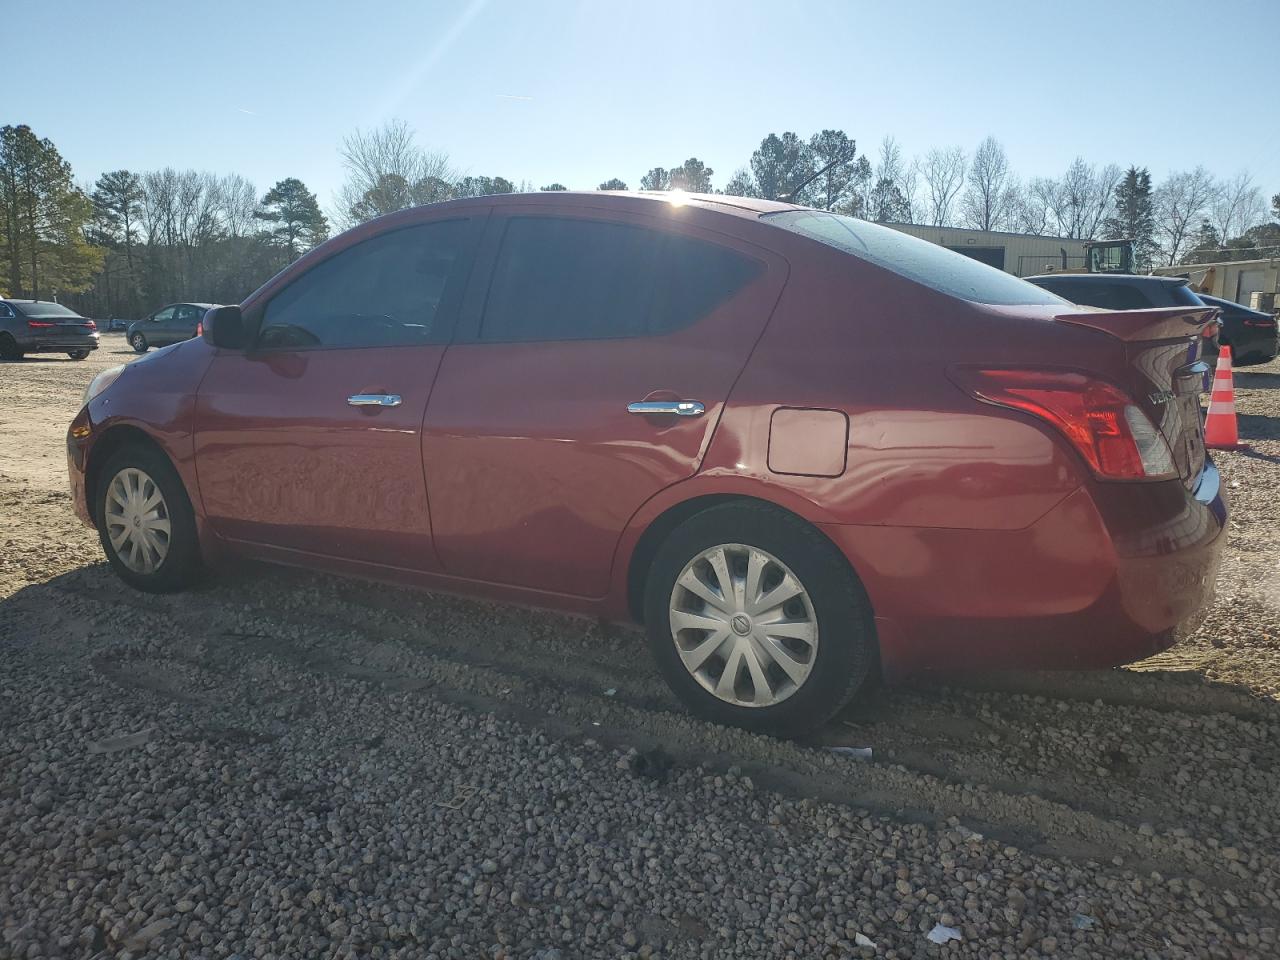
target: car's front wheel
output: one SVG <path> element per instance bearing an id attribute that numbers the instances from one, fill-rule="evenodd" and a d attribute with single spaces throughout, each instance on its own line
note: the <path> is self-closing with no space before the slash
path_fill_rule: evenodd
<path id="1" fill-rule="evenodd" d="M 144 446 L 128 446 L 114 453 L 101 471 L 96 498 L 100 541 L 112 567 L 127 584 L 147 592 L 172 592 L 188 586 L 200 572 L 200 559 L 194 513 L 180 477 L 165 456 L 156 449 Z"/>
<path id="2" fill-rule="evenodd" d="M 148 343 L 145 337 L 142 333 L 134 333 L 129 340 L 130 344 L 135 351 L 139 353 L 145 353 L 148 349 Z"/>
<path id="3" fill-rule="evenodd" d="M 80 361 L 88 358 L 90 351 L 86 349 L 78 349 L 76 350 L 68 351 L 68 357 L 73 360 Z"/>
<path id="4" fill-rule="evenodd" d="M 730 503 L 699 513 L 676 529 L 660 547 L 650 569 L 645 598 L 645 621 L 650 644 L 663 676 L 689 709 L 709 720 L 791 737 L 824 724 L 854 696 L 876 667 L 877 651 L 873 620 L 865 592 L 843 556 L 827 538 L 802 520 L 765 503 Z"/>

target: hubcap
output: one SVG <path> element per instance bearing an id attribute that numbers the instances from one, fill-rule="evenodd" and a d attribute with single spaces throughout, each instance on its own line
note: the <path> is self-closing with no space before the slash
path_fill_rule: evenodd
<path id="1" fill-rule="evenodd" d="M 779 703 L 795 693 L 806 681 L 812 669 L 818 645 L 818 624 L 807 591 L 785 564 L 759 548 L 741 544 L 724 544 L 704 551 L 688 563 L 677 579 L 670 600 L 670 630 L 683 664 L 698 683 L 720 700 L 739 706 L 762 707 Z"/>
<path id="2" fill-rule="evenodd" d="M 105 518 L 107 537 L 118 558 L 131 570 L 138 573 L 153 573 L 163 562 L 169 550 L 171 533 L 170 517 L 164 497 L 152 478 L 141 469 L 130 467 L 119 471 L 111 481 L 106 495 Z"/>

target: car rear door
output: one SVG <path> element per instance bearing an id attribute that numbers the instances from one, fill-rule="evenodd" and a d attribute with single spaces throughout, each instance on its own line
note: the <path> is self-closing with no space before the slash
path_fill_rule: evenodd
<path id="1" fill-rule="evenodd" d="M 199 389 L 196 420 L 196 466 L 203 509 L 215 534 L 236 541 L 412 570 L 432 569 L 435 565 L 421 456 L 421 427 L 428 396 L 453 325 L 480 230 L 477 218 L 456 217 L 389 230 L 349 246 L 301 273 L 246 317 L 262 316 L 255 344 L 245 352 L 219 351 Z"/>
<path id="2" fill-rule="evenodd" d="M 458 338 L 445 354 L 424 423 L 423 451 L 437 552 L 445 572 L 462 577 L 586 597 L 604 595 L 619 534 L 644 501 L 697 470 L 727 397 L 776 303 L 786 278 L 786 261 L 738 240 L 646 217 L 569 208 L 561 215 L 543 205 L 494 211 L 481 255 L 488 282 L 472 285 Z"/>
<path id="3" fill-rule="evenodd" d="M 203 314 L 203 309 L 191 304 L 181 304 L 176 307 L 166 338 L 168 342 L 177 342 L 194 337 L 197 324 Z"/>

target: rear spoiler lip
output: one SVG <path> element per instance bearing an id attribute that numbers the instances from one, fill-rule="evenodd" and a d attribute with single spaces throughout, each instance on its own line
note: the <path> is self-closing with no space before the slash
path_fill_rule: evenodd
<path id="1" fill-rule="evenodd" d="M 1100 331 L 1127 342 L 1186 338 L 1200 335 L 1207 325 L 1217 320 L 1222 310 L 1216 307 L 1192 307 L 1179 306 L 1118 311 L 1094 310 L 1078 310 L 1055 315 L 1055 320 Z"/>

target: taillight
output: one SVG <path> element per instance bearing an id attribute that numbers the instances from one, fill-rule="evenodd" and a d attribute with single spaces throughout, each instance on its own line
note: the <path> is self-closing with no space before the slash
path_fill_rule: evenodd
<path id="1" fill-rule="evenodd" d="M 1031 414 L 1050 423 L 1070 441 L 1100 479 L 1115 480 L 1168 478 L 1178 476 L 1170 448 L 1155 425 L 1124 391 L 1109 383 L 1077 372 L 1049 370 L 956 368 L 951 373 L 954 380 L 979 400 Z"/>
<path id="2" fill-rule="evenodd" d="M 55 322 L 51 322 L 32 320 L 28 320 L 27 323 L 29 329 L 49 329 L 56 326 Z"/>
<path id="3" fill-rule="evenodd" d="M 1277 325 L 1277 321 L 1273 318 L 1259 319 L 1245 318 L 1242 325 L 1250 327 L 1275 329 Z"/>
<path id="4" fill-rule="evenodd" d="M 197 324 L 195 332 L 195 337 L 201 337 L 203 333 L 203 322 L 201 319 Z"/>
<path id="5" fill-rule="evenodd" d="M 95 321 L 91 319 L 85 320 L 84 326 L 91 330 L 96 330 L 97 326 Z"/>

